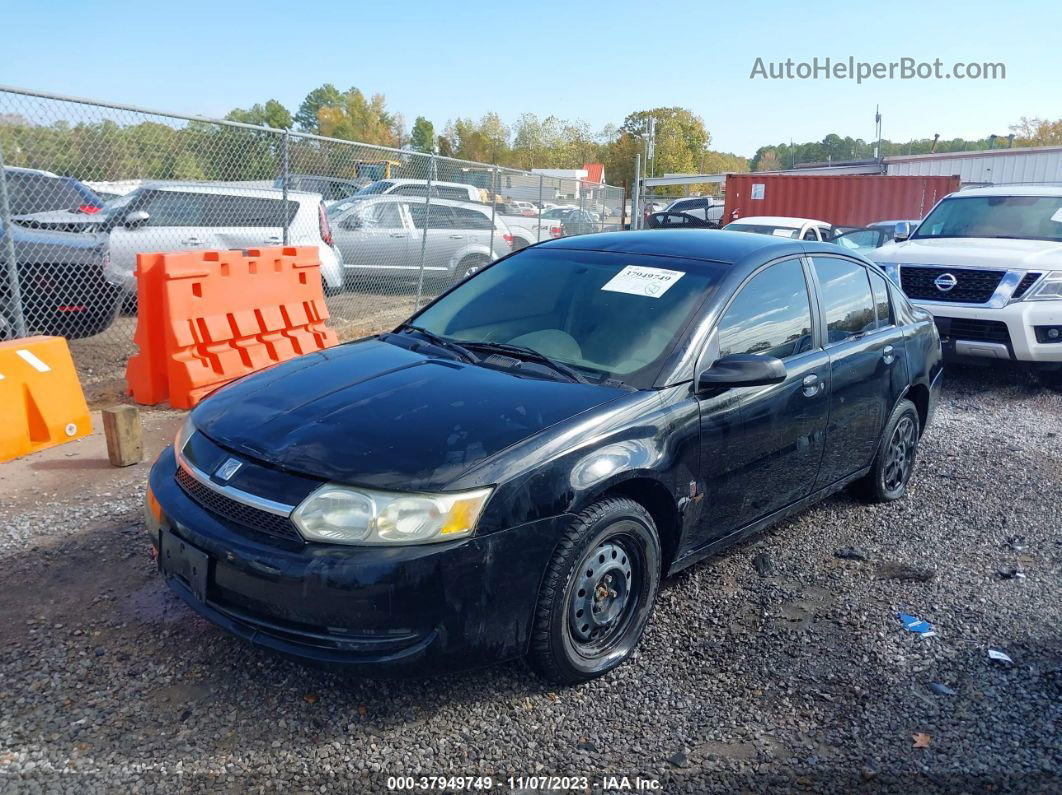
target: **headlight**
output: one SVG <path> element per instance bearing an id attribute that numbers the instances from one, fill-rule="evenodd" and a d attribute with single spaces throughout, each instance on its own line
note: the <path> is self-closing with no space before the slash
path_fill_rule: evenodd
<path id="1" fill-rule="evenodd" d="M 1024 298 L 1024 300 L 1057 300 L 1062 299 L 1062 271 L 1052 271 L 1031 291 Z"/>
<path id="2" fill-rule="evenodd" d="M 180 454 L 184 446 L 191 437 L 197 430 L 193 422 L 190 414 L 179 429 L 175 437 L 174 444 L 175 451 Z"/>
<path id="3" fill-rule="evenodd" d="M 425 494 L 384 492 L 327 484 L 309 495 L 292 514 L 291 518 L 307 540 L 360 545 L 392 545 L 443 542 L 472 535 L 484 506 L 492 491 L 488 488 L 456 493 Z"/>

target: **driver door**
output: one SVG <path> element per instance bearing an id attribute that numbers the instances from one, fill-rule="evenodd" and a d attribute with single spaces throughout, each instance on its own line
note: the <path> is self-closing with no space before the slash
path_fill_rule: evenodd
<path id="1" fill-rule="evenodd" d="M 344 267 L 362 272 L 373 271 L 398 271 L 411 267 L 410 256 L 411 231 L 403 214 L 401 201 L 378 201 L 366 203 L 358 203 L 334 225 L 333 238 L 342 255 Z"/>

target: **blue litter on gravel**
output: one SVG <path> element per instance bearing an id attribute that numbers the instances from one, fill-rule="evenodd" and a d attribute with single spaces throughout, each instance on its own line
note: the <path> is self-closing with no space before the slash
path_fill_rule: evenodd
<path id="1" fill-rule="evenodd" d="M 906 629 L 923 637 L 931 637 L 936 635 L 931 626 L 928 622 L 911 615 L 902 612 L 898 612 L 898 616 Z"/>

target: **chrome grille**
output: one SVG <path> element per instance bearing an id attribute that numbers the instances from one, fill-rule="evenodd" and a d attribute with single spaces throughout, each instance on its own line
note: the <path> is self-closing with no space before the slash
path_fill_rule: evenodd
<path id="1" fill-rule="evenodd" d="M 247 528 L 277 538 L 302 543 L 303 540 L 288 517 L 283 516 L 259 509 L 234 500 L 200 482 L 182 467 L 178 467 L 175 480 L 189 496 L 207 510 L 223 518 Z"/>

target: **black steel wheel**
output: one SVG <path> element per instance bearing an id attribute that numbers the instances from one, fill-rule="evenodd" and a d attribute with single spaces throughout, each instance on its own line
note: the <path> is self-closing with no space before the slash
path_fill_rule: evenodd
<path id="1" fill-rule="evenodd" d="M 904 496 L 914 468 L 920 432 L 920 422 L 917 410 L 911 401 L 903 399 L 897 405 L 886 424 L 878 450 L 868 475 L 853 485 L 868 502 L 885 502 L 895 500 Z"/>
<path id="2" fill-rule="evenodd" d="M 627 498 L 614 497 L 601 500 L 577 515 L 558 545 L 547 571 L 537 606 L 529 655 L 530 665 L 545 678 L 561 684 L 574 684 L 603 675 L 625 661 L 637 646 L 652 611 L 660 581 L 661 561 L 660 545 L 654 522 L 643 506 Z"/>

